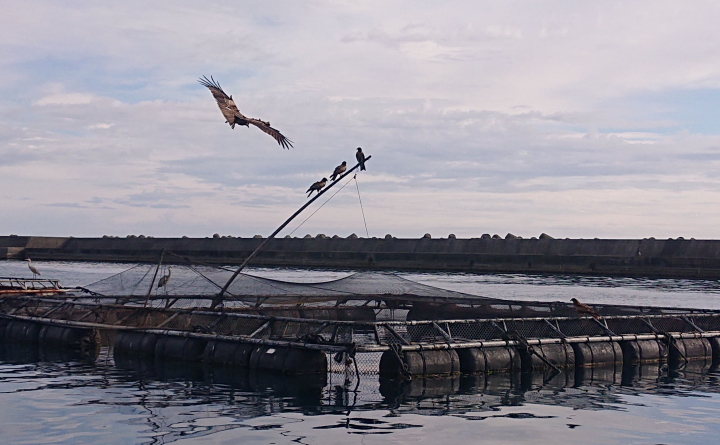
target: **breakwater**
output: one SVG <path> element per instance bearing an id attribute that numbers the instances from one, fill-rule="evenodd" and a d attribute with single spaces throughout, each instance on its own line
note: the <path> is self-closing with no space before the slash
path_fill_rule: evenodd
<path id="1" fill-rule="evenodd" d="M 356 269 L 429 270 L 461 271 L 483 273 L 557 273 L 715 279 L 720 278 L 720 240 L 670 239 L 665 240 L 649 239 L 555 239 L 548 237 L 537 239 L 525 239 L 513 237 L 457 239 L 452 237 L 436 239 L 361 238 L 320 237 L 311 238 L 280 238 L 271 240 L 250 264 L 257 266 L 346 268 Z M 46 260 L 156 262 L 164 250 L 164 262 L 184 263 L 185 259 L 214 264 L 239 264 L 262 242 L 263 238 L 90 238 L 2 236 L 0 240 L 0 258 Z"/>

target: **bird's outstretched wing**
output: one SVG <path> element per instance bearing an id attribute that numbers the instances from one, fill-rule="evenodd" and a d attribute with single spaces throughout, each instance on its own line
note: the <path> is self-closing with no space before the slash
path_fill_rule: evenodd
<path id="1" fill-rule="evenodd" d="M 209 89 L 216 101 L 220 109 L 228 124 L 229 124 L 234 128 L 236 117 L 244 120 L 245 116 L 240 113 L 236 105 L 230 96 L 227 95 L 222 89 L 218 82 L 212 78 L 208 79 L 204 76 L 198 80 L 198 82 Z"/>
<path id="2" fill-rule="evenodd" d="M 269 123 L 258 119 L 250 118 L 244 118 L 251 124 L 252 124 L 264 132 L 272 137 L 277 141 L 280 146 L 286 149 L 293 148 L 292 141 L 288 139 L 283 135 L 276 129 L 270 126 Z"/>

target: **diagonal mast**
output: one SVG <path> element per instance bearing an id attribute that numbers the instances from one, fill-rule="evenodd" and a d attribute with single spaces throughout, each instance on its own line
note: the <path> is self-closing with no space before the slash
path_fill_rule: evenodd
<path id="1" fill-rule="evenodd" d="M 214 300 L 211 309 L 213 309 L 223 301 L 223 297 L 229 287 L 239 274 L 267 243 L 271 239 L 272 239 L 296 217 L 311 204 L 341 180 L 359 167 L 361 163 L 359 163 L 347 171 L 335 181 L 328 186 L 307 202 L 281 225 L 256 248 L 242 263 L 223 287 Z M 367 156 L 364 161 L 366 162 L 371 159 L 372 156 Z"/>

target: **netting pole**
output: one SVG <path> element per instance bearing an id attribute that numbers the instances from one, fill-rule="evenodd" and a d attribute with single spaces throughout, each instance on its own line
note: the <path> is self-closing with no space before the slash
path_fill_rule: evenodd
<path id="1" fill-rule="evenodd" d="M 211 305 L 211 309 L 213 309 L 222 302 L 223 296 L 229 287 L 239 274 L 267 243 L 268 241 L 272 239 L 296 217 L 311 204 L 330 189 L 341 180 L 359 167 L 360 162 L 353 167 L 324 189 L 317 194 L 292 215 L 269 236 L 261 242 L 261 244 L 247 257 L 230 278 L 218 294 Z M 364 161 L 366 162 L 371 159 L 371 156 L 367 156 Z"/>
<path id="2" fill-rule="evenodd" d="M 146 295 L 146 299 L 144 303 L 143 307 L 147 307 L 148 301 L 153 289 L 153 286 L 161 265 L 164 257 L 165 249 L 162 249 L 160 259 L 152 279 L 148 290 Z"/>

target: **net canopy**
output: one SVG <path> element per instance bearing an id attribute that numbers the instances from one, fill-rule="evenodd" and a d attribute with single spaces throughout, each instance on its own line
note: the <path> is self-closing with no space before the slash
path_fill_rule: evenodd
<path id="1" fill-rule="evenodd" d="M 495 301 L 493 299 L 447 290 L 414 282 L 391 273 L 379 272 L 359 272 L 339 279 L 321 282 L 292 282 L 260 277 L 242 273 L 234 280 L 224 295 L 225 304 L 236 302 L 256 304 L 301 304 L 308 303 L 365 301 L 374 299 L 440 302 L 450 302 Z M 98 296 L 111 297 L 130 297 L 160 299 L 177 299 L 202 300 L 215 298 L 232 275 L 234 270 L 207 266 L 189 266 L 181 265 L 163 266 L 140 264 L 120 273 L 85 286 L 87 290 Z M 166 284 L 161 285 L 164 276 Z"/>

